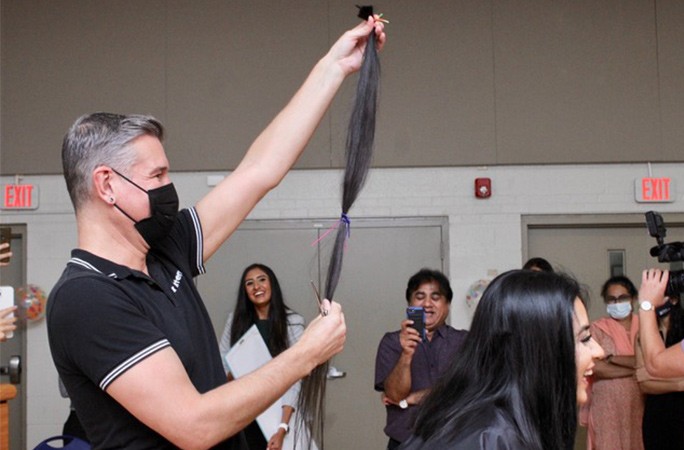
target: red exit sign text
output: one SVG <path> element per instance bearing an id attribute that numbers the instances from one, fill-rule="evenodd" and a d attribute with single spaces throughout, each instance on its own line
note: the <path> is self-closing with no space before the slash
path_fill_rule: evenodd
<path id="1" fill-rule="evenodd" d="M 38 208 L 38 187 L 31 184 L 10 184 L 6 185 L 1 185 L 2 199 L 2 210 L 13 210 L 36 209 Z"/>
<path id="2" fill-rule="evenodd" d="M 635 180 L 635 197 L 637 202 L 652 203 L 673 202 L 676 192 L 674 180 L 669 177 L 651 178 L 653 177 L 647 177 Z"/>

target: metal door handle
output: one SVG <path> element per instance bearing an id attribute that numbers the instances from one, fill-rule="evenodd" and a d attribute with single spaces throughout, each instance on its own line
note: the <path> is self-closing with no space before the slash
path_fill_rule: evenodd
<path id="1" fill-rule="evenodd" d="M 346 377 L 346 373 L 347 372 L 338 370 L 335 366 L 330 366 L 327 373 L 326 378 L 329 379 L 337 379 Z"/>
<path id="2" fill-rule="evenodd" d="M 14 355 L 9 358 L 8 366 L 0 366 L 0 375 L 9 375 L 11 384 L 20 384 L 21 376 L 21 355 Z"/>

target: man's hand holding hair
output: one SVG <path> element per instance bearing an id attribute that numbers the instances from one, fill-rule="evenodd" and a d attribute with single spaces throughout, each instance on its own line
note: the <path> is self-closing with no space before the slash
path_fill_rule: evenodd
<path id="1" fill-rule="evenodd" d="M 321 314 L 313 320 L 305 330 L 301 338 L 292 348 L 302 349 L 307 358 L 310 358 L 313 365 L 310 370 L 319 365 L 329 360 L 336 354 L 342 351 L 346 338 L 346 326 L 343 312 L 340 303 L 334 302 L 324 299 L 321 304 L 321 312 L 327 311 L 326 315 Z"/>

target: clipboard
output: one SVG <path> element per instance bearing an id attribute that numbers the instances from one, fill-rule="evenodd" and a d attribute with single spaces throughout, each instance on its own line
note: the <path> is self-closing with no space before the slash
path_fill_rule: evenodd
<path id="1" fill-rule="evenodd" d="M 225 356 L 225 360 L 231 372 L 236 379 L 248 374 L 268 363 L 272 358 L 268 349 L 256 326 L 252 325 L 248 330 L 229 351 Z M 282 397 L 274 403 L 260 415 L 256 419 L 259 426 L 267 441 L 278 429 L 282 416 Z M 294 450 L 296 441 L 296 449 L 308 449 L 308 441 L 301 431 L 295 429 L 294 425 L 298 420 L 296 416 L 299 411 L 295 411 L 290 421 L 292 426 L 290 432 L 286 434 L 283 443 L 283 450 Z M 318 450 L 315 442 L 311 442 L 311 450 Z"/>

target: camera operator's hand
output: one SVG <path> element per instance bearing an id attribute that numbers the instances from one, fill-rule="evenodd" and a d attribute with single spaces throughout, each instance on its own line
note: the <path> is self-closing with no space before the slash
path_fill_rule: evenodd
<path id="1" fill-rule="evenodd" d="M 668 284 L 669 272 L 665 270 L 654 268 L 643 270 L 641 285 L 639 291 L 639 301 L 649 300 L 655 308 L 665 304 L 665 291 Z"/>

